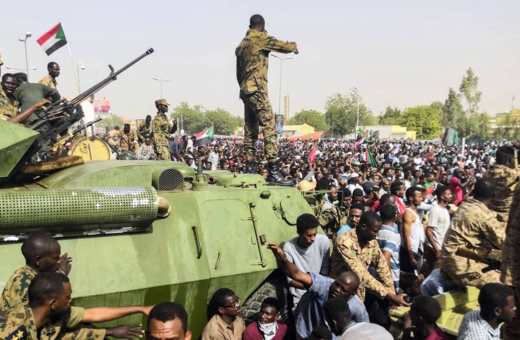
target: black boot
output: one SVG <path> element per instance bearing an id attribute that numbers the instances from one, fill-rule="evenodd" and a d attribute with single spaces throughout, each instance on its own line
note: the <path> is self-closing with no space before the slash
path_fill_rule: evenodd
<path id="1" fill-rule="evenodd" d="M 256 166 L 256 162 L 253 160 L 246 160 L 246 173 L 251 174 L 258 174 L 255 167 Z"/>
<path id="2" fill-rule="evenodd" d="M 270 184 L 284 186 L 293 186 L 294 184 L 292 180 L 285 180 L 280 170 L 279 164 L 278 160 L 273 162 L 268 162 L 268 167 L 269 173 L 267 178 L 267 182 Z"/>

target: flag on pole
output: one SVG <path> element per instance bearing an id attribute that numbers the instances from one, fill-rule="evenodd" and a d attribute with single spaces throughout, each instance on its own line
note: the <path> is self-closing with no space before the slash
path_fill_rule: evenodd
<path id="1" fill-rule="evenodd" d="M 196 139 L 194 143 L 194 146 L 204 146 L 212 142 L 214 138 L 214 126 L 212 125 L 211 127 L 195 135 Z"/>
<path id="2" fill-rule="evenodd" d="M 373 168 L 377 167 L 377 163 L 369 148 L 367 146 L 366 153 L 366 162 L 370 164 Z"/>
<path id="3" fill-rule="evenodd" d="M 310 140 L 314 139 L 312 137 L 312 135 L 309 131 L 309 140 Z"/>
<path id="4" fill-rule="evenodd" d="M 355 145 L 356 148 L 362 143 L 364 142 L 366 137 L 368 136 L 369 132 L 367 131 L 361 138 L 361 139 L 356 142 Z"/>
<path id="5" fill-rule="evenodd" d="M 317 154 L 318 149 L 316 146 L 310 153 L 308 159 L 309 157 L 309 161 L 311 164 L 315 162 L 316 156 L 316 152 Z"/>
<path id="6" fill-rule="evenodd" d="M 61 23 L 59 23 L 56 25 L 38 39 L 37 40 L 38 44 L 42 47 L 44 51 L 48 56 L 60 48 L 66 45 L 67 41 L 62 27 Z"/>

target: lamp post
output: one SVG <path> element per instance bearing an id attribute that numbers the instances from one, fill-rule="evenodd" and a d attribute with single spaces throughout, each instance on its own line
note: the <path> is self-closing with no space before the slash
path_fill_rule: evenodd
<path id="1" fill-rule="evenodd" d="M 279 95 L 279 105 L 278 114 L 281 114 L 281 102 L 282 84 L 282 75 L 283 65 L 283 61 L 293 59 L 292 57 L 282 58 L 274 54 L 270 54 L 274 57 L 280 60 L 280 76 Z"/>
<path id="2" fill-rule="evenodd" d="M 359 108 L 360 110 L 359 102 L 359 98 L 358 89 L 355 87 L 351 88 L 351 90 L 354 94 L 356 98 L 357 110 L 357 115 L 355 132 L 356 140 L 357 138 L 357 134 L 359 127 Z"/>
<path id="3" fill-rule="evenodd" d="M 157 81 L 160 82 L 161 100 L 163 97 L 163 88 L 162 86 L 163 82 L 167 82 L 171 80 L 169 79 L 159 79 L 155 77 L 152 78 L 152 79 Z"/>
<path id="4" fill-rule="evenodd" d="M 28 61 L 27 46 L 26 42 L 28 38 L 29 38 L 33 35 L 29 32 L 26 32 L 25 37 L 19 38 L 19 41 L 24 43 L 25 50 L 26 68 L 27 80 L 29 80 L 29 70 Z"/>
<path id="5" fill-rule="evenodd" d="M 84 66 L 83 62 L 77 62 L 77 69 L 78 88 L 78 92 L 81 93 L 80 75 L 80 67 L 84 72 L 85 68 L 85 64 Z"/>

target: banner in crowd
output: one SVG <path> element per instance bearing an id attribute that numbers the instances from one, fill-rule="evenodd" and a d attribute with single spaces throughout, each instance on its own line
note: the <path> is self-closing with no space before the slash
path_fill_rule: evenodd
<path id="1" fill-rule="evenodd" d="M 204 146 L 212 142 L 214 138 L 214 126 L 212 125 L 211 127 L 195 135 L 196 139 L 194 143 L 194 146 Z"/>
<path id="2" fill-rule="evenodd" d="M 276 128 L 278 134 L 282 134 L 283 130 L 284 120 L 284 116 L 280 114 L 277 114 L 276 116 L 275 114 Z"/>

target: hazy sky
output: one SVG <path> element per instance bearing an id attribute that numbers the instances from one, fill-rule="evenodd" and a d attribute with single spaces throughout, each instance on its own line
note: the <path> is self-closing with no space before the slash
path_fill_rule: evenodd
<path id="1" fill-rule="evenodd" d="M 450 87 L 458 88 L 467 68 L 472 67 L 480 79 L 479 88 L 483 92 L 481 108 L 491 114 L 511 109 L 513 94 L 520 104 L 520 1 L 303 1 L 174 1 L 158 0 L 138 1 L 104 0 L 43 2 L 34 0 L 10 1 L 0 15 L 0 49 L 5 66 L 25 68 L 24 48 L 18 38 L 29 31 L 34 35 L 28 41 L 29 66 L 39 68 L 30 73 L 31 80 L 36 82 L 46 74 L 46 64 L 53 60 L 61 65 L 62 75 L 58 79 L 60 92 L 64 95 L 76 95 L 76 89 L 69 53 L 66 47 L 47 57 L 35 40 L 61 20 L 76 62 L 84 62 L 86 69 L 80 72 L 82 90 L 86 89 L 108 75 L 109 62 L 117 69 L 153 46 L 155 52 L 130 69 L 96 96 L 110 98 L 113 113 L 133 118 L 141 118 L 155 112 L 154 100 L 160 98 L 160 85 L 152 77 L 172 79 L 163 85 L 163 97 L 175 106 L 182 101 L 212 109 L 221 107 L 236 115 L 244 114 L 235 75 L 235 48 L 246 33 L 250 16 L 258 12 L 266 18 L 266 31 L 279 39 L 297 42 L 300 53 L 284 63 L 282 92 L 291 96 L 291 115 L 304 108 L 323 111 L 327 97 L 335 93 L 348 93 L 350 88 L 357 87 L 365 103 L 377 115 L 389 105 L 404 108 L 446 99 Z M 269 89 L 273 109 L 278 110 L 280 60 L 270 58 Z"/>

